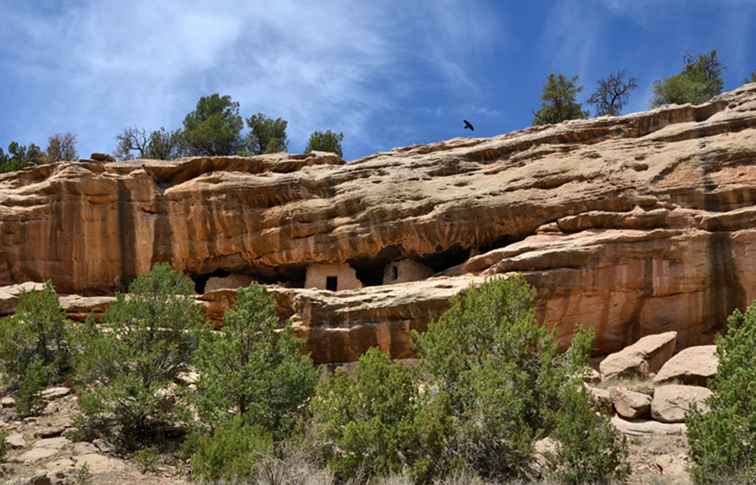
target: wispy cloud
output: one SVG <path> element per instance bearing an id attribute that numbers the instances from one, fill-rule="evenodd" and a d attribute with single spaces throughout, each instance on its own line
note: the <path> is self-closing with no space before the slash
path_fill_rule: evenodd
<path id="1" fill-rule="evenodd" d="M 84 150 L 111 150 L 114 136 L 123 127 L 134 125 L 150 128 L 177 126 L 199 96 L 217 91 L 234 96 L 246 114 L 259 111 L 288 119 L 292 150 L 300 149 L 309 131 L 328 128 L 344 131 L 352 144 L 376 145 L 375 117 L 399 108 L 425 87 L 415 79 L 419 71 L 442 89 L 476 91 L 478 86 L 466 67 L 471 50 L 484 49 L 494 26 L 483 10 L 452 2 L 430 2 L 409 7 L 398 1 L 356 3 L 347 1 L 298 2 L 279 0 L 272 2 L 225 1 L 135 0 L 128 2 L 67 1 L 60 10 L 44 12 L 9 4 L 0 4 L 0 16 L 7 20 L 0 36 L 0 61 L 4 72 L 12 72 L 21 95 L 47 99 L 31 110 L 45 114 L 40 123 L 21 118 L 12 133 L 0 122 L 0 136 L 43 141 L 52 131 L 67 130 L 77 132 Z M 24 86 L 23 79 L 34 79 Z"/>

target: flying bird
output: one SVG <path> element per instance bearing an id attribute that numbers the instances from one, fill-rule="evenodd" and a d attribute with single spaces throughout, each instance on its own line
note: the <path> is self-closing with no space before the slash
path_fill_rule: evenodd
<path id="1" fill-rule="evenodd" d="M 474 128 L 472 124 L 467 120 L 463 120 L 464 122 L 464 129 L 468 129 L 472 131 L 474 131 Z"/>

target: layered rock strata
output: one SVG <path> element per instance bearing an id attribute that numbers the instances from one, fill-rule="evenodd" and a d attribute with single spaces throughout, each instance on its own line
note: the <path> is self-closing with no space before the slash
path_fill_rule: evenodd
<path id="1" fill-rule="evenodd" d="M 756 84 L 749 84 L 700 106 L 670 106 L 648 112 L 533 128 L 491 138 L 461 138 L 387 151 L 347 163 L 330 154 L 195 158 L 169 162 L 144 160 L 121 163 L 76 162 L 42 166 L 0 176 L 0 286 L 51 279 L 62 294 L 108 295 L 159 261 L 194 276 L 200 291 L 210 278 L 242 273 L 264 283 L 273 283 L 281 314 L 292 318 L 321 361 L 353 360 L 370 345 L 379 345 L 396 356 L 411 355 L 409 329 L 422 329 L 447 306 L 449 297 L 492 275 L 521 271 L 538 291 L 537 315 L 566 342 L 580 324 L 597 328 L 596 351 L 609 354 L 647 334 L 675 330 L 680 347 L 709 342 L 732 310 L 756 298 L 756 120 Z M 334 292 L 303 288 L 308 265 L 353 266 L 364 288 Z M 381 286 L 387 264 L 407 258 L 435 271 L 434 278 Z M 203 296 L 206 307 L 222 308 L 220 301 L 226 289 Z"/>

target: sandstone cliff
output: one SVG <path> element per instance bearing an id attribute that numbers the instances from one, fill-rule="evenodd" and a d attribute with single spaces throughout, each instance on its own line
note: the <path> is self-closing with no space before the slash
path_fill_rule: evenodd
<path id="1" fill-rule="evenodd" d="M 241 273 L 272 285 L 282 316 L 292 316 L 299 333 L 307 337 L 318 361 L 351 361 L 370 345 L 379 345 L 396 356 L 411 356 L 408 330 L 423 327 L 446 307 L 451 296 L 490 275 L 519 270 L 538 289 L 538 315 L 566 340 L 580 323 L 597 328 L 597 351 L 612 352 L 646 334 L 676 330 L 682 347 L 709 341 L 731 311 L 756 297 L 756 84 L 749 84 L 700 106 L 673 106 L 642 113 L 532 128 L 492 138 L 462 138 L 396 149 L 346 163 L 332 155 L 193 158 L 170 162 L 141 160 L 125 163 L 71 162 L 0 175 L 0 285 L 52 279 L 60 293 L 109 294 L 156 262 L 165 261 L 194 277 L 200 291 L 209 277 Z M 319 263 L 343 263 L 352 266 L 365 288 L 334 292 L 303 288 L 307 266 Z M 420 281 L 380 285 L 386 264 L 401 258 L 410 258 L 437 275 Z M 218 289 L 198 298 L 217 319 L 234 292 Z M 68 298 L 81 307 L 86 298 Z"/>

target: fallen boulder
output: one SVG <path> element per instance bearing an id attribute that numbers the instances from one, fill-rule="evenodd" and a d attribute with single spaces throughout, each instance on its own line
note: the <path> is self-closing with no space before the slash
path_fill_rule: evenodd
<path id="1" fill-rule="evenodd" d="M 685 424 L 681 423 L 663 423 L 655 421 L 628 421 L 618 416 L 614 416 L 611 420 L 612 425 L 621 433 L 632 436 L 641 436 L 658 434 L 665 435 L 680 435 L 686 433 L 687 429 Z"/>
<path id="2" fill-rule="evenodd" d="M 708 409 L 705 402 L 712 394 L 710 390 L 704 387 L 672 384 L 668 384 L 656 388 L 651 405 L 651 414 L 654 419 L 666 423 L 676 423 L 683 422 L 689 410 L 695 405 L 704 410 Z"/>
<path id="3" fill-rule="evenodd" d="M 620 351 L 609 355 L 598 365 L 603 381 L 619 377 L 629 377 L 634 376 L 647 377 L 651 373 L 657 372 L 669 358 L 673 356 L 676 350 L 677 332 L 672 331 L 664 333 L 646 336 Z"/>
<path id="4" fill-rule="evenodd" d="M 654 382 L 658 384 L 669 383 L 677 383 L 689 385 L 706 386 L 711 378 L 715 377 L 718 366 L 718 359 L 715 345 L 694 346 L 683 350 L 665 363 L 654 378 Z"/>
<path id="5" fill-rule="evenodd" d="M 619 416 L 629 419 L 636 419 L 648 417 L 650 413 L 652 398 L 648 395 L 630 390 L 623 386 L 618 386 L 612 389 L 611 394 L 614 408 Z"/>

